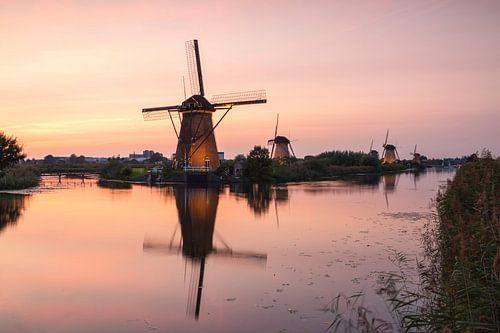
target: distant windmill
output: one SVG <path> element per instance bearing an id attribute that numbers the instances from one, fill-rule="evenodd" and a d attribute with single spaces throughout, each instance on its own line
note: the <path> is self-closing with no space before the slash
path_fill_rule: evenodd
<path id="1" fill-rule="evenodd" d="M 150 108 L 144 108 L 142 112 L 145 120 L 153 120 L 170 118 L 173 127 L 178 140 L 174 162 L 174 166 L 188 170 L 215 170 L 220 164 L 215 138 L 214 131 L 232 107 L 238 105 L 244 105 L 266 103 L 266 92 L 262 90 L 216 95 L 209 101 L 204 97 L 205 93 L 203 83 L 199 50 L 197 40 L 186 41 L 186 51 L 188 66 L 191 91 L 193 95 L 178 105 Z M 214 127 L 211 114 L 217 110 L 226 110 Z M 178 116 L 181 120 L 180 132 L 176 128 L 173 118 Z"/>
<path id="2" fill-rule="evenodd" d="M 399 155 L 397 151 L 396 146 L 387 143 L 389 132 L 389 130 L 387 130 L 385 141 L 383 145 L 384 151 L 383 149 L 382 158 L 383 159 L 382 163 L 387 164 L 392 164 L 396 162 L 399 157 Z"/>
<path id="3" fill-rule="evenodd" d="M 379 157 L 378 151 L 376 150 L 371 149 L 373 148 L 373 140 L 372 138 L 371 143 L 369 151 L 369 155 L 374 157 L 378 159 Z"/>
<path id="4" fill-rule="evenodd" d="M 271 158 L 279 160 L 283 159 L 290 158 L 290 150 L 294 158 L 296 158 L 292 147 L 291 142 L 287 137 L 283 136 L 277 136 L 279 119 L 279 115 L 278 113 L 274 136 L 273 139 L 268 140 L 268 145 L 272 145 L 271 154 Z"/>
<path id="5" fill-rule="evenodd" d="M 414 152 L 409 154 L 413 156 L 412 164 L 416 166 L 420 166 L 422 165 L 421 154 L 420 154 L 416 152 L 417 146 L 415 143 Z"/>

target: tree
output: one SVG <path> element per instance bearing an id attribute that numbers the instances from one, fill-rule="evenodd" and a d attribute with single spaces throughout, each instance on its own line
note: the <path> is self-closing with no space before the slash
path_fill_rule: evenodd
<path id="1" fill-rule="evenodd" d="M 11 136 L 7 136 L 2 132 L 0 132 L 0 171 L 1 171 L 10 166 L 17 163 L 25 158 L 26 156 L 22 151 L 22 146 L 18 144 L 17 139 Z"/>
<path id="2" fill-rule="evenodd" d="M 48 155 L 44 157 L 44 162 L 42 163 L 47 164 L 54 164 L 56 161 L 55 157 L 52 155 Z"/>
<path id="3" fill-rule="evenodd" d="M 149 159 L 151 163 L 160 162 L 164 161 L 163 160 L 163 155 L 161 153 L 157 152 L 156 152 L 149 158 L 151 159 Z"/>
<path id="4" fill-rule="evenodd" d="M 255 146 L 249 153 L 247 157 L 247 163 L 246 174 L 250 180 L 255 181 L 268 181 L 272 180 L 272 161 L 269 155 L 269 150 L 260 146 Z"/>

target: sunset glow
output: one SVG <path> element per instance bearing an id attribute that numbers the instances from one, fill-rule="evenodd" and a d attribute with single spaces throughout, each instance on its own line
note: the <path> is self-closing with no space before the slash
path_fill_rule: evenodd
<path id="1" fill-rule="evenodd" d="M 126 155 L 131 152 L 153 149 L 170 156 L 176 149 L 176 138 L 169 121 L 144 122 L 141 113 L 143 107 L 178 104 L 184 99 L 182 77 L 187 75 L 184 42 L 195 38 L 199 40 L 207 95 L 266 88 L 268 104 L 239 107 L 231 111 L 217 130 L 217 147 L 229 157 L 249 151 L 256 144 L 265 145 L 273 134 L 276 114 L 280 112 L 280 131 L 294 141 L 295 153 L 301 157 L 332 149 L 368 150 L 372 138 L 376 148 L 381 149 L 386 129 L 390 127 L 391 137 L 401 153 L 407 156 L 416 142 L 427 157 L 462 156 L 486 147 L 496 154 L 500 152 L 498 126 L 500 99 L 500 1 L 315 1 L 306 3 L 299 1 L 220 1 L 210 2 L 126 1 L 0 1 L 0 39 L 2 43 L 0 57 L 0 129 L 19 138 L 30 158 L 74 153 L 89 156 Z M 214 123 L 222 115 L 215 112 Z"/>

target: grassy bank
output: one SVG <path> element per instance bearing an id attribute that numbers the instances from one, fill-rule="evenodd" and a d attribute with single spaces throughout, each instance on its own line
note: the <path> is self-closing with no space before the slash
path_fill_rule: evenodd
<path id="1" fill-rule="evenodd" d="M 440 265 L 441 283 L 439 293 L 431 318 L 433 327 L 437 329 L 449 328 L 454 331 L 500 331 L 500 219 L 500 161 L 484 158 L 476 162 L 466 164 L 459 169 L 454 180 L 449 184 L 446 192 L 437 198 L 439 218 L 437 250 L 437 259 Z"/>
<path id="2" fill-rule="evenodd" d="M 463 165 L 457 172 L 453 181 L 449 181 L 444 192 L 439 193 L 436 200 L 437 215 L 424 227 L 423 240 L 425 258 L 417 261 L 418 275 L 414 273 L 415 261 L 398 252 L 391 253 L 390 258 L 398 269 L 379 274 L 377 291 L 388 303 L 392 320 L 388 321 L 377 318 L 369 308 L 360 303 L 363 293 L 350 296 L 340 295 L 331 302 L 328 309 L 335 315 L 328 330 L 339 332 L 348 329 L 354 332 L 440 332 L 444 333 L 461 332 L 500 332 L 500 210 L 500 160 L 494 160 L 486 154 L 483 158 Z"/>
<path id="3" fill-rule="evenodd" d="M 382 288 L 402 332 L 498 332 L 500 328 L 500 223 L 499 219 L 500 195 L 500 161 L 486 157 L 473 162 L 464 164 L 457 172 L 454 179 L 448 183 L 446 190 L 438 195 L 436 202 L 437 214 L 435 221 L 429 223 L 423 235 L 426 258 L 418 263 L 419 277 L 409 276 L 405 267 L 409 262 L 399 253 L 397 261 L 401 274 L 388 274 L 383 277 L 384 284 Z"/>
<path id="4" fill-rule="evenodd" d="M 37 186 L 40 180 L 39 176 L 32 168 L 20 165 L 16 165 L 7 169 L 0 173 L 0 190 L 17 190 L 24 189 Z"/>

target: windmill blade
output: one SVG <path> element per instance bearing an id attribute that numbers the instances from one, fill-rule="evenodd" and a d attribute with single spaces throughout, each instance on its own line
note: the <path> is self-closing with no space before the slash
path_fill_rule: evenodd
<path id="1" fill-rule="evenodd" d="M 279 119 L 279 112 L 277 115 L 277 120 L 276 124 L 275 131 L 273 139 L 273 143 L 271 152 L 270 157 L 271 159 L 273 156 L 274 151 L 275 147 L 275 143 L 277 134 Z"/>
<path id="2" fill-rule="evenodd" d="M 389 133 L 389 129 L 387 129 L 387 131 L 384 146 L 383 144 L 384 148 L 387 143 Z"/>
<path id="3" fill-rule="evenodd" d="M 177 112 L 181 110 L 181 106 L 180 105 L 177 105 L 173 106 L 160 107 L 150 108 L 146 108 L 142 110 L 142 112 L 144 120 L 154 120 L 165 119 L 169 117 L 169 113 L 173 111 Z"/>
<path id="4" fill-rule="evenodd" d="M 197 40 L 186 41 L 186 55 L 187 59 L 188 69 L 191 91 L 193 95 L 199 95 L 204 96 L 204 91 L 202 75 L 200 58 L 198 44 Z"/>
<path id="5" fill-rule="evenodd" d="M 227 107 L 237 105 L 244 105 L 266 103 L 267 101 L 266 94 L 266 90 L 257 90 L 253 91 L 239 92 L 234 93 L 222 94 L 212 96 L 210 103 L 215 107 Z"/>
<path id="6" fill-rule="evenodd" d="M 397 155 L 398 160 L 400 160 L 400 159 L 397 149 L 395 149 L 396 157 Z"/>
<path id="7" fill-rule="evenodd" d="M 290 141 L 289 146 L 291 151 L 294 158 L 296 158 L 293 148 L 291 144 L 291 143 Z"/>
<path id="8" fill-rule="evenodd" d="M 382 158 L 384 158 L 386 150 L 385 146 L 382 153 Z"/>
<path id="9" fill-rule="evenodd" d="M 416 153 L 417 145 L 416 143 L 415 145 L 413 154 L 415 154 Z"/>
<path id="10" fill-rule="evenodd" d="M 371 143 L 369 151 L 370 153 L 372 150 L 373 144 L 373 140 L 372 138 Z"/>

